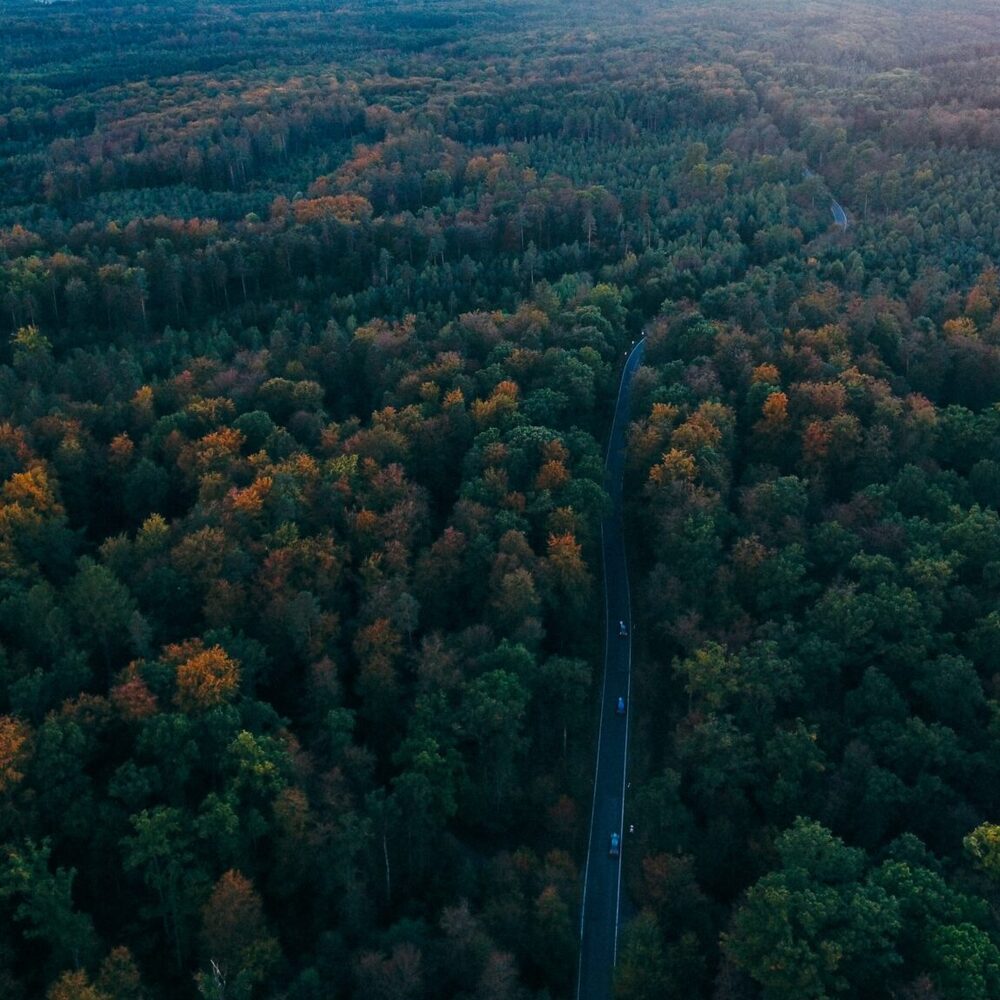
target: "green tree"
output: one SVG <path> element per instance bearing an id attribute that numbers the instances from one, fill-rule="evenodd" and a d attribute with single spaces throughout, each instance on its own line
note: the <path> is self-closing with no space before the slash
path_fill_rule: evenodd
<path id="1" fill-rule="evenodd" d="M 865 858 L 862 851 L 848 847 L 819 824 L 801 818 L 778 839 L 776 846 L 782 866 L 753 885 L 734 914 L 732 926 L 723 939 L 724 947 L 740 967 L 759 983 L 765 1000 L 786 1000 L 857 995 L 883 984 L 894 966 L 901 962 L 895 944 L 900 928 L 899 904 L 881 888 L 864 878 Z"/>
<path id="2" fill-rule="evenodd" d="M 99 654 L 106 671 L 113 666 L 116 656 L 127 651 L 130 645 L 130 627 L 136 611 L 136 604 L 127 587 L 107 568 L 86 557 L 81 559 L 77 573 L 69 585 L 66 597 L 70 611 L 83 638 L 93 651 Z"/>
<path id="3" fill-rule="evenodd" d="M 155 894 L 157 904 L 144 910 L 147 916 L 161 921 L 165 942 L 172 948 L 176 971 L 182 970 L 190 945 L 191 923 L 199 904 L 206 880 L 203 872 L 197 867 L 193 839 L 183 812 L 176 807 L 156 806 L 130 818 L 135 834 L 122 840 L 124 870 L 138 872 L 146 886 Z"/>
<path id="4" fill-rule="evenodd" d="M 619 956 L 614 975 L 614 995 L 617 1000 L 659 1000 L 668 994 L 669 974 L 661 930 L 653 911 L 644 910 L 624 927 L 619 948 Z"/>
<path id="5" fill-rule="evenodd" d="M 967 923 L 957 925 L 939 926 L 931 932 L 928 943 L 927 960 L 933 981 L 945 1000 L 989 1000 L 1000 993 L 1000 951 L 984 930 Z"/>
<path id="6" fill-rule="evenodd" d="M 50 871 L 51 842 L 47 839 L 39 843 L 27 839 L 19 846 L 7 846 L 0 874 L 0 898 L 16 900 L 14 919 L 23 925 L 25 938 L 45 941 L 49 948 L 49 967 L 53 971 L 69 967 L 80 969 L 93 958 L 97 948 L 97 939 L 91 917 L 75 908 L 72 897 L 72 887 L 77 872 L 73 869 L 56 868 Z"/>
<path id="7" fill-rule="evenodd" d="M 480 805 L 482 820 L 492 815 L 492 822 L 500 821 L 517 772 L 517 764 L 525 748 L 523 722 L 530 695 L 516 675 L 504 670 L 493 670 L 478 677 L 468 687 L 461 709 L 461 722 L 464 736 L 473 746 L 473 779 L 471 786 Z"/>

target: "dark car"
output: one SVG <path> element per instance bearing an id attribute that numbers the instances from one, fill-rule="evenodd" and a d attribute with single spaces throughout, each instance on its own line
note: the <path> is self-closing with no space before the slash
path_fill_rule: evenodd
<path id="1" fill-rule="evenodd" d="M 609 857 L 618 857 L 620 854 L 620 837 L 617 832 L 613 832 L 610 837 Z"/>
<path id="2" fill-rule="evenodd" d="M 617 700 L 616 707 L 616 715 L 624 715 L 626 711 L 626 705 L 624 696 L 619 696 Z"/>
<path id="3" fill-rule="evenodd" d="M 619 637 L 627 637 L 628 631 L 624 620 L 619 620 L 619 626 L 618 631 Z"/>

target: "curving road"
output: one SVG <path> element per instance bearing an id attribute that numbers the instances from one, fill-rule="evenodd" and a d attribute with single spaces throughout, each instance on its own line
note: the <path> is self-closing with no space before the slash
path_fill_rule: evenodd
<path id="1" fill-rule="evenodd" d="M 830 208 L 834 219 L 835 224 L 844 230 L 848 229 L 849 217 L 846 211 L 843 207 L 835 198 L 831 198 L 831 204 Z M 804 168 L 804 177 L 809 177 L 818 176 L 808 168 Z"/>
<path id="2" fill-rule="evenodd" d="M 835 224 L 846 230 L 849 222 L 847 213 L 837 200 L 833 199 L 831 205 L 831 212 L 835 220 Z"/>
<path id="3" fill-rule="evenodd" d="M 644 341 L 641 337 L 627 356 L 620 383 L 605 464 L 605 486 L 613 506 L 602 522 L 602 548 L 605 600 L 605 660 L 592 811 L 581 911 L 581 935 L 577 990 L 577 1000 L 607 1000 L 611 997 L 612 973 L 616 959 L 621 890 L 621 857 L 609 857 L 611 833 L 623 833 L 628 731 L 631 652 L 630 597 L 622 517 L 622 489 L 625 452 L 625 431 L 629 415 L 630 382 L 643 357 Z M 624 716 L 615 713 L 618 697 L 625 697 L 627 710 Z M 627 637 L 619 636 L 619 621 L 626 622 Z M 621 842 L 622 856 L 626 845 L 624 836 Z"/>

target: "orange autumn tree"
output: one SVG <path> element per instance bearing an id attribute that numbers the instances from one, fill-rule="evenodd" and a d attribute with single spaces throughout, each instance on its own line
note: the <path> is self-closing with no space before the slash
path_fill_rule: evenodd
<path id="1" fill-rule="evenodd" d="M 190 712 L 203 710 L 223 703 L 234 693 L 239 684 L 240 670 L 238 662 L 229 656 L 219 644 L 205 650 L 199 639 L 177 646 L 167 647 L 166 658 L 180 661 L 177 667 L 175 702 L 183 711 Z"/>
<path id="2" fill-rule="evenodd" d="M 780 372 L 776 365 L 769 363 L 763 363 L 753 368 L 750 381 L 754 384 L 777 385 L 780 383 Z"/>
<path id="3" fill-rule="evenodd" d="M 589 605 L 592 588 L 592 577 L 584 558 L 581 544 L 571 532 L 551 533 L 547 541 L 547 554 L 540 568 L 548 605 L 557 623 L 571 630 L 580 629 L 584 623 L 583 618 Z"/>
<path id="4" fill-rule="evenodd" d="M 65 514 L 57 495 L 55 483 L 46 465 L 35 460 L 26 471 L 14 473 L 0 488 L 0 575 L 27 575 L 28 567 L 21 553 L 35 540 L 41 538 L 47 525 L 57 525 L 65 519 Z"/>
<path id="5" fill-rule="evenodd" d="M 818 420 L 813 420 L 806 426 L 802 436 L 802 453 L 804 462 L 818 465 L 824 462 L 829 450 L 832 435 L 824 421 Z"/>
<path id="6" fill-rule="evenodd" d="M 769 429 L 782 426 L 788 421 L 788 397 L 784 392 L 778 391 L 770 395 L 763 404 L 762 411 L 765 426 Z"/>
<path id="7" fill-rule="evenodd" d="M 158 709 L 156 696 L 152 693 L 139 673 L 139 665 L 138 661 L 129 665 L 123 675 L 122 681 L 110 690 L 110 701 L 126 721 L 138 721 L 156 713 Z"/>
<path id="8" fill-rule="evenodd" d="M 645 469 L 655 462 L 655 457 L 663 452 L 680 412 L 679 408 L 672 404 L 654 402 L 648 415 L 633 421 L 628 430 L 628 443 L 626 459 L 629 468 L 634 470 Z"/>
<path id="9" fill-rule="evenodd" d="M 22 769 L 29 754 L 31 731 L 28 724 L 12 716 L 0 716 L 0 794 L 6 792 L 20 782 L 25 777 Z"/>
<path id="10" fill-rule="evenodd" d="M 397 704 L 399 693 L 399 680 L 397 676 L 396 663 L 402 652 L 402 637 L 388 618 L 380 617 L 370 624 L 360 629 L 354 641 L 354 651 L 359 661 L 359 670 L 356 687 L 365 705 L 365 710 L 374 718 L 387 718 Z"/>
<path id="11" fill-rule="evenodd" d="M 761 408 L 761 418 L 753 425 L 753 430 L 762 447 L 779 448 L 785 436 L 784 432 L 788 429 L 790 423 L 789 412 L 789 398 L 785 392 L 778 390 L 771 393 L 764 401 Z"/>
<path id="12" fill-rule="evenodd" d="M 537 474 L 534 485 L 536 490 L 556 490 L 567 484 L 572 479 L 565 462 L 569 459 L 569 452 L 565 445 L 558 439 L 554 439 L 542 445 L 542 464 Z"/>
<path id="13" fill-rule="evenodd" d="M 689 452 L 676 448 L 672 448 L 663 454 L 662 461 L 651 468 L 649 474 L 649 481 L 659 487 L 671 482 L 693 482 L 697 475 L 697 464 L 695 458 Z"/>
<path id="14" fill-rule="evenodd" d="M 673 433 L 671 437 L 672 446 L 691 453 L 697 457 L 703 449 L 713 449 L 724 447 L 735 421 L 733 411 L 722 404 L 713 402 L 703 402 Z"/>
<path id="15" fill-rule="evenodd" d="M 292 210 L 295 222 L 299 224 L 306 224 L 331 220 L 346 224 L 357 224 L 371 218 L 373 213 L 372 206 L 368 200 L 361 196 L 353 194 L 340 195 L 301 199 L 293 203 Z"/>
<path id="16" fill-rule="evenodd" d="M 547 543 L 547 554 L 543 570 L 548 580 L 558 593 L 584 605 L 590 592 L 592 578 L 582 554 L 582 547 L 573 534 L 567 532 L 559 534 L 550 534 Z"/>
<path id="17" fill-rule="evenodd" d="M 534 485 L 536 490 L 556 490 L 568 483 L 570 479 L 570 474 L 563 462 L 554 458 L 543 463 L 536 477 Z"/>
<path id="18" fill-rule="evenodd" d="M 91 983 L 85 970 L 65 971 L 51 986 L 46 995 L 46 1000 L 112 1000 L 111 995 Z"/>
<path id="19" fill-rule="evenodd" d="M 510 379 L 499 382 L 495 387 L 487 400 L 478 399 L 474 401 L 472 408 L 473 418 L 478 426 L 485 427 L 501 423 L 515 413 L 518 407 L 519 389 L 518 385 Z"/>

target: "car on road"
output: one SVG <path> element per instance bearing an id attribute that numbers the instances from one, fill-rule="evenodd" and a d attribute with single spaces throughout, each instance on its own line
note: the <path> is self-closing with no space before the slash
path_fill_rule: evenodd
<path id="1" fill-rule="evenodd" d="M 618 635 L 623 638 L 628 636 L 628 631 L 624 620 L 619 620 Z"/>
<path id="2" fill-rule="evenodd" d="M 626 706 L 625 699 L 622 695 L 617 698 L 616 709 L 616 714 L 621 715 L 625 715 L 626 710 Z"/>
<path id="3" fill-rule="evenodd" d="M 610 838 L 609 857 L 618 857 L 620 854 L 620 835 L 616 832 L 612 832 Z"/>

